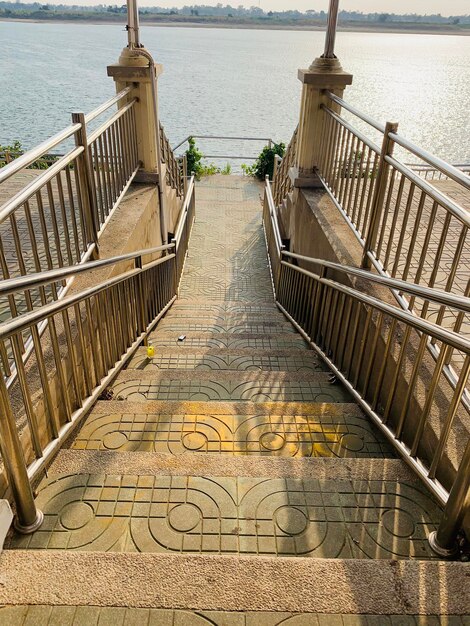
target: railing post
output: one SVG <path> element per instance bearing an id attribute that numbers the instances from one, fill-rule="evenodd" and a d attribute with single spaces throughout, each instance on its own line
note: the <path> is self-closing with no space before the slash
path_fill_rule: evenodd
<path id="1" fill-rule="evenodd" d="M 171 241 L 172 244 L 174 244 L 174 252 L 175 256 L 173 260 L 174 264 L 173 280 L 174 284 L 173 293 L 174 295 L 178 296 L 179 281 L 178 258 L 179 260 L 178 251 L 178 245 L 177 241 L 174 237 Z"/>
<path id="2" fill-rule="evenodd" d="M 135 292 L 137 307 L 138 333 L 141 334 L 146 331 L 147 324 L 145 316 L 145 302 L 143 290 L 142 277 L 142 271 L 136 277 L 136 294 Z M 135 258 L 134 264 L 136 269 L 142 270 L 143 266 L 143 262 L 141 256 Z M 147 337 L 144 341 L 144 345 L 147 345 Z"/>
<path id="3" fill-rule="evenodd" d="M 390 165 L 386 162 L 385 158 L 393 154 L 395 143 L 390 137 L 390 133 L 396 133 L 398 129 L 398 123 L 387 122 L 386 124 L 377 174 L 377 179 L 374 188 L 374 196 L 372 201 L 370 222 L 365 242 L 362 260 L 361 267 L 365 269 L 371 269 L 372 263 L 368 253 L 373 251 L 377 242 L 378 231 L 384 208 L 384 204 L 390 169 Z"/>
<path id="4" fill-rule="evenodd" d="M 434 552 L 443 557 L 451 557 L 456 555 L 458 551 L 458 547 L 456 541 L 457 535 L 460 530 L 467 511 L 466 504 L 470 487 L 470 441 L 465 451 L 445 508 L 441 522 L 437 531 L 432 532 L 429 536 L 429 543 Z"/>
<path id="5" fill-rule="evenodd" d="M 0 440 L 2 456 L 8 479 L 9 486 L 11 490 L 16 507 L 16 515 L 14 526 L 17 531 L 22 534 L 30 534 L 39 528 L 43 522 L 44 516 L 42 512 L 36 508 L 33 493 L 27 471 L 24 455 L 19 437 L 15 418 L 12 411 L 7 389 L 4 381 L 3 374 L 0 374 Z"/>
<path id="6" fill-rule="evenodd" d="M 277 153 L 274 157 L 273 180 L 273 185 L 276 181 L 279 167 L 282 160 L 280 156 Z"/>
<path id="7" fill-rule="evenodd" d="M 83 113 L 72 113 L 72 121 L 74 124 L 78 123 L 81 127 L 75 135 L 75 140 L 76 146 L 85 148 L 77 160 L 78 183 L 80 187 L 80 195 L 82 203 L 83 219 L 86 226 L 88 240 L 87 244 L 95 244 L 95 252 L 94 257 L 98 258 L 99 254 L 98 239 L 98 219 L 95 201 L 95 186 L 94 172 L 90 162 L 86 126 L 85 117 Z"/>
<path id="8" fill-rule="evenodd" d="M 187 155 L 185 154 L 182 161 L 183 163 L 183 175 L 184 181 L 183 179 L 184 185 L 184 197 L 186 198 L 188 187 L 188 174 L 187 159 Z"/>

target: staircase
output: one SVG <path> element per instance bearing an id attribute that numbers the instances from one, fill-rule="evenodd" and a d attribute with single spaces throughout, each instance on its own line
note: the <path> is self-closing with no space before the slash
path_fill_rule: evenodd
<path id="1" fill-rule="evenodd" d="M 57 458 L 37 490 L 37 505 L 46 514 L 43 526 L 32 535 L 10 534 L 1 562 L 9 583 L 0 587 L 0 624 L 132 624 L 252 626 L 343 624 L 441 624 L 439 615 L 453 615 L 452 624 L 464 624 L 468 598 L 461 588 L 465 565 L 437 561 L 426 539 L 439 522 L 442 511 L 326 367 L 275 306 L 261 218 L 260 185 L 240 177 L 216 177 L 198 185 L 198 209 L 178 299 L 150 337 L 155 356 L 149 357 L 147 347 L 141 347 Z"/>

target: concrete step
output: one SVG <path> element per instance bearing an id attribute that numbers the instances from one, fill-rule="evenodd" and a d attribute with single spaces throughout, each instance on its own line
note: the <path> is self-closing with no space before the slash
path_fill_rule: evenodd
<path id="1" fill-rule="evenodd" d="M 147 348 L 139 348 L 127 368 L 143 371 L 174 370 L 223 370 L 246 371 L 291 371 L 295 372 L 306 371 L 328 371 L 327 367 L 315 352 L 306 350 L 280 350 L 276 351 L 259 349 L 246 349 L 232 350 L 224 348 L 220 349 L 205 349 L 197 348 L 181 351 L 177 348 L 164 348 L 152 346 L 156 354 L 149 359 Z"/>
<path id="2" fill-rule="evenodd" d="M 6 540 L 5 549 L 52 549 L 112 552 L 227 554 L 300 558 L 349 559 L 436 559 L 426 539 L 440 521 L 442 511 L 417 480 L 404 480 L 370 479 L 366 472 L 358 479 L 338 479 L 332 469 L 328 478 L 286 478 L 168 475 L 133 473 L 114 474 L 92 473 L 55 474 L 41 480 L 36 501 L 46 518 L 38 531 L 26 536 L 13 533 Z M 337 464 L 349 464 L 349 460 L 342 459 Z"/>
<path id="3" fill-rule="evenodd" d="M 360 480 L 376 477 L 388 481 L 396 481 L 418 482 L 417 478 L 402 460 L 389 458 L 351 458 L 347 460 L 331 457 L 311 457 L 297 458 L 266 456 L 232 456 L 202 455 L 195 452 L 189 452 L 183 455 L 175 455 L 159 452 L 149 454 L 145 452 L 114 450 L 84 450 L 63 448 L 59 451 L 48 471 L 49 477 L 65 474 L 69 475 L 86 473 L 119 475 L 126 474 L 157 476 L 179 476 L 232 477 L 243 476 L 247 478 L 283 479 L 287 478 L 306 479 Z"/>
<path id="4" fill-rule="evenodd" d="M 296 409 L 289 405 L 274 403 L 235 407 L 230 403 L 216 403 L 215 407 L 200 403 L 115 402 L 101 402 L 90 414 L 70 445 L 75 450 L 111 450 L 168 453 L 176 455 L 195 453 L 201 455 L 284 457 L 390 458 L 395 456 L 392 448 L 359 409 L 355 405 L 330 404 L 312 405 L 303 410 L 304 404 Z"/>
<path id="5" fill-rule="evenodd" d="M 201 371 L 179 370 L 150 372 L 134 370 L 128 370 L 120 373 L 112 388 L 115 399 L 144 401 L 149 400 L 177 400 L 224 401 L 240 401 L 267 402 L 271 401 L 292 402 L 350 402 L 350 396 L 340 384 L 329 384 L 329 373 L 319 372 L 308 373 L 296 372 L 267 372 Z"/>
<path id="6" fill-rule="evenodd" d="M 176 332 L 169 332 L 159 331 L 150 336 L 151 343 L 156 347 L 169 347 L 183 351 L 191 351 L 195 348 L 208 349 L 224 348 L 233 350 L 246 349 L 282 350 L 291 349 L 310 349 L 309 345 L 299 334 L 287 333 L 266 334 L 244 333 L 228 333 L 192 332 L 185 336 L 184 341 L 179 341 L 180 335 Z"/>
<path id="7" fill-rule="evenodd" d="M 462 593 L 467 583 L 468 565 L 461 563 L 442 562 L 342 560 L 328 561 L 305 558 L 290 559 L 284 558 L 178 554 L 123 554 L 116 553 L 32 550 L 18 550 L 2 554 L 2 584 L 0 588 L 0 604 L 5 605 L 76 606 L 101 607 L 104 613 L 110 607 L 172 609 L 196 611 L 198 617 L 194 622 L 189 614 L 178 622 L 150 622 L 164 626 L 202 626 L 208 622 L 199 617 L 202 611 L 231 611 L 237 614 L 237 621 L 230 621 L 219 613 L 211 623 L 217 626 L 274 626 L 280 623 L 272 612 L 310 613 L 306 622 L 299 616 L 280 622 L 286 626 L 370 626 L 427 625 L 462 625 L 444 616 L 442 621 L 432 619 L 435 615 L 462 616 L 462 624 L 468 624 L 466 616 L 470 611 L 470 595 Z M 94 626 L 98 620 L 86 613 L 81 625 Z M 48 623 L 34 617 L 33 621 L 19 623 L 31 626 L 41 626 Z M 256 621 L 245 622 L 243 613 L 256 612 Z M 121 626 L 123 622 L 113 615 L 113 621 L 98 622 L 99 626 L 110 623 Z M 138 619 L 123 624 L 147 625 L 146 621 Z M 378 620 L 364 621 L 369 615 L 380 616 Z M 322 622 L 316 622 L 316 615 L 321 616 Z M 60 620 L 59 624 L 65 626 L 68 622 Z"/>

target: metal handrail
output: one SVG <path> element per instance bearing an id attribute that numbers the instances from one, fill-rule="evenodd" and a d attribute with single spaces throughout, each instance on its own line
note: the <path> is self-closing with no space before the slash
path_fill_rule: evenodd
<path id="1" fill-rule="evenodd" d="M 134 87 L 129 86 L 119 92 L 114 96 L 98 107 L 89 113 L 85 115 L 85 121 L 87 124 L 95 119 L 101 115 L 115 104 L 119 102 L 131 93 Z"/>
<path id="2" fill-rule="evenodd" d="M 126 112 L 130 110 L 137 101 L 137 98 L 133 98 L 124 106 L 118 109 L 118 111 L 109 119 L 105 122 L 91 134 L 88 138 L 88 143 L 91 144 L 111 126 L 125 114 Z"/>
<path id="3" fill-rule="evenodd" d="M 298 266 L 282 261 L 281 265 L 291 268 L 304 275 L 313 278 L 320 283 L 332 287 L 336 290 L 347 295 L 353 296 L 356 300 L 368 305 L 372 306 L 376 309 L 396 319 L 404 322 L 420 332 L 433 337 L 435 339 L 443 342 L 470 356 L 470 341 L 453 331 L 448 330 L 434 323 L 415 316 L 409 312 L 386 303 L 375 297 L 367 295 L 355 289 L 329 279 L 323 277 Z"/>
<path id="4" fill-rule="evenodd" d="M 392 156 L 385 156 L 384 159 L 387 163 L 406 176 L 417 186 L 424 191 L 431 197 L 444 207 L 463 224 L 470 228 L 470 211 L 462 207 L 443 194 L 432 185 L 427 182 L 416 174 L 410 168 L 403 164 Z M 464 175 L 463 176 L 468 180 L 469 188 L 470 190 L 470 178 Z"/>
<path id="5" fill-rule="evenodd" d="M 279 253 L 285 253 L 284 248 L 280 231 L 279 222 L 275 206 L 274 199 L 270 182 L 268 176 L 266 176 L 266 191 L 269 210 L 271 216 L 276 245 Z"/>
<path id="6" fill-rule="evenodd" d="M 325 105 L 320 108 L 325 114 L 319 144 L 316 172 L 333 202 L 343 216 L 363 249 L 361 266 L 366 269 L 375 268 L 380 275 L 417 283 L 434 288 L 438 283 L 445 292 L 456 292 L 466 297 L 470 295 L 470 282 L 466 270 L 469 261 L 468 236 L 470 225 L 470 213 L 452 193 L 439 189 L 439 181 L 443 178 L 451 180 L 462 196 L 470 187 L 470 178 L 466 173 L 419 148 L 398 134 L 398 124 L 389 122 L 383 127 L 331 92 L 325 91 L 331 101 L 382 133 L 383 138 L 381 150 L 351 123 L 342 118 L 340 113 Z M 453 307 L 446 310 L 446 304 L 430 307 L 425 304 L 420 312 L 413 297 L 406 299 L 399 289 L 391 289 L 401 308 L 425 317 L 433 314 L 437 323 L 452 328 L 457 332 L 468 332 L 469 314 Z M 456 389 L 463 361 L 460 354 L 449 354 L 444 367 L 444 373 L 451 386 Z M 403 164 L 393 153 L 397 145 L 423 160 L 424 165 Z M 427 347 L 435 361 L 440 358 L 440 346 L 431 341 Z M 466 389 L 462 402 L 470 409 L 470 395 Z M 424 168 L 432 168 L 432 175 L 428 177 Z"/>
<path id="7" fill-rule="evenodd" d="M 322 103 L 321 109 L 329 113 L 328 114 L 345 128 L 356 135 L 363 143 L 369 147 L 378 154 L 380 154 L 381 150 L 379 146 L 374 142 L 367 137 L 367 136 L 345 120 L 343 118 L 330 108 L 323 104 Z"/>
<path id="8" fill-rule="evenodd" d="M 371 117 L 361 111 L 330 91 L 325 91 L 328 98 L 363 121 L 383 134 L 385 131 L 385 125 L 375 120 Z"/>
<path id="9" fill-rule="evenodd" d="M 5 378 L 0 375 L 0 434 L 5 469 L 16 506 L 15 528 L 21 533 L 31 533 L 41 525 L 44 516 L 36 507 L 31 483 L 48 464 L 62 444 L 134 353 L 176 299 L 180 271 L 186 254 L 194 216 L 195 185 L 193 177 L 188 187 L 182 215 L 184 223 L 177 236 L 178 242 L 121 255 L 112 258 L 11 280 L 0 285 L 1 295 L 8 295 L 42 286 L 64 278 L 99 269 L 125 261 L 134 261 L 134 268 L 77 293 L 49 303 L 0 324 L 0 347 L 4 353 L 7 340 L 12 347 L 17 374 L 17 383 L 32 449 L 33 460 L 25 458 L 18 417 L 14 410 Z M 43 394 L 38 396 L 36 387 L 32 388 L 20 342 L 24 331 L 30 332 L 36 362 L 30 369 Z M 144 265 L 142 257 L 171 252 Z M 41 338 L 39 328 L 46 324 L 49 332 L 46 340 Z M 55 405 L 52 399 L 54 386 L 62 401 Z M 34 403 L 40 400 L 39 413 Z M 51 364 L 56 369 L 51 376 Z"/>
<path id="10" fill-rule="evenodd" d="M 14 334 L 20 332 L 49 318 L 57 313 L 61 312 L 74 305 L 83 301 L 91 296 L 96 295 L 107 289 L 139 274 L 148 269 L 169 261 L 176 257 L 173 253 L 146 264 L 142 269 L 138 267 L 122 273 L 115 277 L 110 278 L 94 286 L 75 294 L 70 295 L 57 301 L 52 302 L 34 310 L 0 324 L 0 340 L 6 340 Z M 151 253 L 144 251 L 143 255 Z"/>
<path id="11" fill-rule="evenodd" d="M 354 276 L 388 287 L 397 291 L 402 292 L 440 304 L 453 307 L 462 311 L 470 312 L 470 298 L 435 289 L 417 284 L 372 273 L 369 271 L 328 261 L 321 259 L 310 257 L 286 251 L 282 251 L 282 256 L 295 259 L 314 264 L 349 275 Z"/>
<path id="12" fill-rule="evenodd" d="M 43 142 L 34 148 L 26 152 L 10 163 L 0 168 L 0 185 L 7 180 L 13 175 L 17 173 L 22 169 L 26 168 L 35 162 L 43 155 L 72 136 L 80 130 L 80 124 L 74 124 L 64 129 L 49 139 Z"/>
<path id="13" fill-rule="evenodd" d="M 393 142 L 404 148 L 430 165 L 441 171 L 449 177 L 470 190 L 470 179 L 454 166 L 449 164 L 443 160 L 423 149 L 399 134 L 392 132 L 387 135 Z M 329 91 L 325 91 L 328 98 L 383 134 L 385 134 L 386 126 L 378 122 L 368 115 L 363 113 L 338 96 Z"/>
<path id="14" fill-rule="evenodd" d="M 44 286 L 61 280 L 107 267 L 113 265 L 162 252 L 170 250 L 175 248 L 175 243 L 170 243 L 165 245 L 152 248 L 124 254 L 109 258 L 61 268 L 27 275 L 11 279 L 4 280 L 0 282 L 0 296 L 6 296 L 11 295 L 17 292 Z"/>
<path id="15" fill-rule="evenodd" d="M 173 245 L 179 246 L 179 244 L 187 215 L 186 215 L 190 205 L 192 198 L 195 185 L 195 177 L 191 176 L 188 186 L 186 195 L 175 230 L 174 241 Z"/>
<path id="16" fill-rule="evenodd" d="M 206 135 L 189 135 L 185 139 L 175 146 L 173 147 L 173 151 L 175 151 L 186 143 L 192 138 L 196 139 L 217 140 L 243 141 L 255 142 L 259 142 L 264 141 L 272 144 L 274 142 L 272 138 L 256 137 L 238 137 L 228 136 Z"/>
<path id="17" fill-rule="evenodd" d="M 445 458 L 445 451 L 459 407 L 467 407 L 464 401 L 470 370 L 470 341 L 458 333 L 347 286 L 327 278 L 326 273 L 329 269 L 373 281 L 388 287 L 467 311 L 470 306 L 470 299 L 371 274 L 362 270 L 287 252 L 278 255 L 272 249 L 275 215 L 267 188 L 265 197 L 271 206 L 263 217 L 271 268 L 277 268 L 280 261 L 280 273 L 273 282 L 278 307 L 319 354 L 404 459 L 445 507 L 445 512 L 438 530 L 429 536 L 429 544 L 440 556 L 451 556 L 457 553 L 456 537 L 466 514 L 466 503 L 470 472 L 470 443 L 465 447 L 453 484 L 444 486 L 440 477 L 441 466 Z M 446 397 L 449 407 L 444 410 L 439 399 L 438 409 L 444 411 L 442 424 L 429 458 L 419 450 L 448 356 L 451 350 L 459 350 L 466 358 L 451 398 Z M 428 341 L 441 341 L 442 347 L 427 387 L 423 406 L 412 423 L 411 444 L 404 435 L 416 383 Z M 317 274 L 283 260 L 282 257 L 316 263 L 321 267 L 321 273 Z M 395 394 L 400 371 L 408 388 L 403 394 Z M 410 369 L 401 367 L 411 345 Z M 418 346 L 410 344 L 412 329 L 417 332 Z M 392 368 L 388 386 L 383 384 L 388 367 Z M 389 424 L 393 410 L 395 424 Z M 377 370 L 372 377 L 374 363 Z M 293 278 L 294 272 L 302 278 Z M 380 336 L 384 344 L 378 342 Z"/>
<path id="18" fill-rule="evenodd" d="M 81 146 L 74 149 L 59 159 L 52 165 L 35 178 L 32 182 L 25 186 L 22 190 L 0 207 L 0 224 L 4 222 L 18 206 L 25 202 L 48 182 L 52 180 L 55 176 L 77 158 L 81 154 L 84 152 L 84 147 Z"/>
<path id="19" fill-rule="evenodd" d="M 281 205 L 288 195 L 293 189 L 293 182 L 290 177 L 290 170 L 295 164 L 297 148 L 299 126 L 297 127 L 294 132 L 285 153 L 280 162 L 276 158 L 275 163 L 275 172 L 273 178 L 273 193 L 274 203 L 276 207 Z"/>
<path id="20" fill-rule="evenodd" d="M 438 157 L 433 155 L 427 151 L 417 146 L 402 136 L 397 133 L 390 133 L 389 138 L 394 142 L 420 158 L 443 173 L 447 176 L 460 184 L 468 190 L 470 190 L 470 178 L 458 169 Z"/>
<path id="21" fill-rule="evenodd" d="M 74 124 L 67 127 L 61 131 L 32 149 L 25 152 L 10 163 L 0 168 L 0 184 L 21 170 L 31 165 L 45 154 L 49 152 L 55 147 L 76 134 L 80 129 L 80 124 Z M 117 94 L 112 98 L 85 116 L 86 123 L 90 122 L 127 96 L 133 90 L 130 86 Z"/>

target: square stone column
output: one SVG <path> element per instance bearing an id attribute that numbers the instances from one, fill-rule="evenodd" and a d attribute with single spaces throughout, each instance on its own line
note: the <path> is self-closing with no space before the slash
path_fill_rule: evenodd
<path id="1" fill-rule="evenodd" d="M 158 123 L 158 112 L 155 108 L 152 93 L 152 71 L 154 71 L 157 79 L 164 69 L 158 63 L 152 68 L 145 57 L 137 55 L 125 50 L 122 55 L 118 64 L 108 66 L 107 71 L 109 76 L 113 78 L 116 84 L 116 91 L 119 92 L 129 86 L 134 88 L 125 101 L 121 101 L 120 106 L 124 106 L 130 100 L 137 98 L 135 106 L 137 141 L 138 157 L 142 164 L 142 172 L 149 175 L 149 180 L 159 172 L 158 158 L 160 151 L 157 141 L 159 134 Z"/>
<path id="2" fill-rule="evenodd" d="M 340 107 L 327 98 L 326 92 L 329 91 L 342 98 L 346 86 L 352 84 L 353 76 L 343 71 L 337 59 L 320 59 L 315 61 L 309 69 L 300 69 L 298 74 L 299 80 L 303 83 L 296 160 L 296 166 L 291 176 L 296 187 L 319 187 L 319 182 L 315 171 L 317 166 L 323 128 L 327 114 L 320 107 L 324 104 L 337 111 Z"/>

